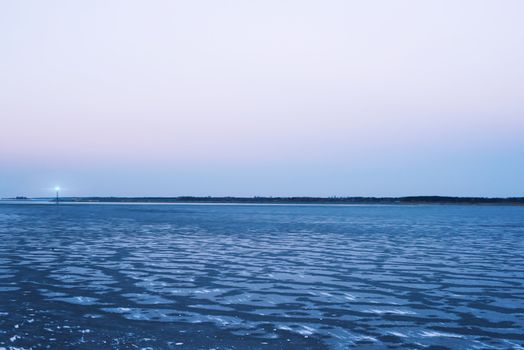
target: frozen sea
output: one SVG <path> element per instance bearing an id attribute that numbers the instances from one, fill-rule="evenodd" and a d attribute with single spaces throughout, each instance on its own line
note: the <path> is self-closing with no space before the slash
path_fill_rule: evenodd
<path id="1" fill-rule="evenodd" d="M 223 205 L 52 205 L 0 204 L 0 349 L 434 349 L 524 349 L 524 207 L 427 205 L 421 206 Z"/>

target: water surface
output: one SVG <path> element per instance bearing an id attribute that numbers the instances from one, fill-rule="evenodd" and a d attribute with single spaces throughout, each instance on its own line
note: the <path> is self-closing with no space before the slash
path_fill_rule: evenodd
<path id="1" fill-rule="evenodd" d="M 524 207 L 482 206 L 377 206 L 209 205 L 20 205 L 2 204 L 0 208 L 0 348 L 25 349 L 413 349 L 523 349 L 524 343 Z"/>

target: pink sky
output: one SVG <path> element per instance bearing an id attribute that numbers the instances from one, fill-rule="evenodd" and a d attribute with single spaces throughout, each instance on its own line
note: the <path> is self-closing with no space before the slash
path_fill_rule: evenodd
<path id="1" fill-rule="evenodd" d="M 19 194 L 44 195 L 56 182 L 70 189 L 70 195 L 183 195 L 187 194 L 276 195 L 399 195 L 424 194 L 524 196 L 524 23 L 520 18 L 524 10 L 523 1 L 271 1 L 152 1 L 13 1 L 0 4 L 0 197 Z"/>

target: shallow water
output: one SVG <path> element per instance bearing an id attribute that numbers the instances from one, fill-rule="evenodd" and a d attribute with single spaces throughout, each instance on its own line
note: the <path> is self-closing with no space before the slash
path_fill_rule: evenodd
<path id="1" fill-rule="evenodd" d="M 524 345 L 524 207 L 480 206 L 325 206 L 203 205 L 4 205 L 0 206 L 0 348 L 27 349 L 308 349 L 522 349 Z"/>

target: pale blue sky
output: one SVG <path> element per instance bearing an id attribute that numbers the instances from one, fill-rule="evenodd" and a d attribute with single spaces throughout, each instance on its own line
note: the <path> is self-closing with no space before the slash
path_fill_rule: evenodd
<path id="1" fill-rule="evenodd" d="M 56 184 L 63 186 L 63 195 L 316 195 L 368 195 L 385 196 L 414 195 L 524 196 L 524 21 L 524 2 L 516 0 L 340 1 L 335 0 L 171 1 L 0 1 L 0 196 L 47 196 Z"/>

